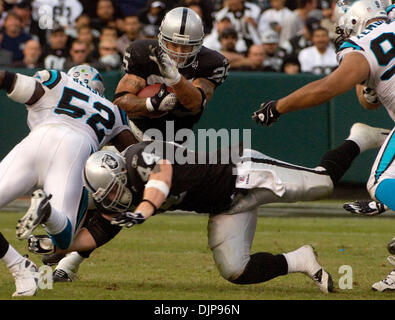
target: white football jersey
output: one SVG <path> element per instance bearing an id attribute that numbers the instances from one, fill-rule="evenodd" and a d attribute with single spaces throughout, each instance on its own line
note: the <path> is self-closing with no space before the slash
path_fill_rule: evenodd
<path id="1" fill-rule="evenodd" d="M 99 150 L 113 138 L 125 129 L 130 129 L 126 115 L 119 107 L 113 104 L 104 97 L 86 85 L 76 81 L 62 72 L 55 70 L 45 70 L 37 73 L 34 77 L 42 83 L 45 93 L 35 104 L 27 106 L 28 114 L 28 125 L 31 131 L 43 125 L 55 125 L 71 127 L 75 130 L 84 134 L 90 138 L 92 146 L 95 150 Z"/>
<path id="2" fill-rule="evenodd" d="M 363 31 L 358 35 L 352 37 L 343 43 L 338 52 L 338 59 L 340 62 L 345 55 L 351 52 L 357 52 L 363 55 L 369 63 L 370 69 L 370 73 L 365 85 L 376 90 L 379 99 L 386 108 L 391 118 L 395 121 L 395 58 L 395 20 L 373 22 Z"/>

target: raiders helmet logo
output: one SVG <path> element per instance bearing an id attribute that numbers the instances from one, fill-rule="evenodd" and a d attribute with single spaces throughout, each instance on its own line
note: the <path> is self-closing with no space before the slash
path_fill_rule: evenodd
<path id="1" fill-rule="evenodd" d="M 118 162 L 111 156 L 107 154 L 102 158 L 102 165 L 103 167 L 107 166 L 111 169 L 116 169 L 118 166 Z"/>

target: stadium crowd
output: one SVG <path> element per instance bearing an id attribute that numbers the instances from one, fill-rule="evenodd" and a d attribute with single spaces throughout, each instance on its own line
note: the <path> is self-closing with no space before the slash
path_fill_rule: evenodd
<path id="1" fill-rule="evenodd" d="M 205 33 L 204 46 L 219 51 L 228 58 L 231 70 L 294 73 L 305 72 L 326 75 L 338 66 L 333 42 L 335 35 L 333 14 L 336 1 L 330 0 L 195 0 L 168 0 L 164 1 L 142 0 L 0 0 L 0 66 L 24 68 L 38 68 L 66 70 L 75 65 L 88 64 L 101 71 L 119 70 L 125 48 L 133 41 L 140 38 L 156 38 L 159 30 L 160 23 L 166 12 L 177 6 L 186 6 L 197 12 L 202 18 Z"/>

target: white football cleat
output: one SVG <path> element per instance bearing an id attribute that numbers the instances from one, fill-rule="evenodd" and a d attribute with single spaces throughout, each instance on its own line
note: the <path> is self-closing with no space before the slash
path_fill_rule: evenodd
<path id="1" fill-rule="evenodd" d="M 9 268 L 15 280 L 16 291 L 13 293 L 12 297 L 27 296 L 31 296 L 35 295 L 38 289 L 39 272 L 37 266 L 30 260 L 24 257 L 22 261 Z"/>
<path id="2" fill-rule="evenodd" d="M 45 222 L 48 218 L 51 212 L 51 207 L 49 201 L 51 199 L 52 195 L 47 196 L 43 190 L 38 189 L 33 192 L 30 206 L 27 212 L 18 222 L 16 229 L 16 234 L 18 239 L 21 240 L 28 238 L 38 225 Z"/>
<path id="3" fill-rule="evenodd" d="M 391 271 L 385 279 L 375 283 L 372 286 L 372 290 L 381 292 L 390 291 L 395 291 L 395 270 Z M 387 259 L 391 264 L 395 265 L 395 256 L 391 256 L 387 257 Z"/>
<path id="4" fill-rule="evenodd" d="M 372 127 L 368 125 L 361 123 L 355 123 L 351 128 L 349 137 L 346 139 L 351 140 L 357 143 L 361 150 L 361 152 L 367 150 L 381 147 L 388 135 L 390 131 L 389 129 L 380 128 Z"/>
<path id="5" fill-rule="evenodd" d="M 333 281 L 331 275 L 318 263 L 317 259 L 317 255 L 314 249 L 311 245 L 305 245 L 298 249 L 303 257 L 305 261 L 305 269 L 304 273 L 312 279 L 322 292 L 326 293 L 334 291 Z"/>

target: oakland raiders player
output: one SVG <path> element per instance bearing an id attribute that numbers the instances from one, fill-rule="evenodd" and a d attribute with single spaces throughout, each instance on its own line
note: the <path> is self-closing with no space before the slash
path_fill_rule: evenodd
<path id="1" fill-rule="evenodd" d="M 120 81 L 114 96 L 114 103 L 123 109 L 127 113 L 136 142 L 153 137 L 143 135 L 149 129 L 156 129 L 160 131 L 162 139 L 174 139 L 173 135 L 167 138 L 166 131 L 167 126 L 175 125 L 171 131 L 175 133 L 179 130 L 186 128 L 191 129 L 203 114 L 206 104 L 213 97 L 215 89 L 223 83 L 227 77 L 229 64 L 226 58 L 218 52 L 202 46 L 204 34 L 203 29 L 203 24 L 199 16 L 191 8 L 177 7 L 166 14 L 161 24 L 158 40 L 135 40 L 126 50 L 123 61 L 123 68 L 126 73 Z M 71 269 L 76 271 L 83 259 L 89 257 L 90 252 L 73 252 L 60 261 L 54 272 L 54 281 L 70 281 L 73 273 Z M 145 86 L 162 82 L 162 90 L 156 95 L 150 98 L 141 98 L 136 96 Z M 174 94 L 167 91 L 165 84 L 173 88 Z M 56 263 L 57 256 L 48 257 Z M 176 141 L 182 143 L 186 141 Z"/>
<path id="2" fill-rule="evenodd" d="M 260 109 L 253 114 L 253 119 L 262 124 L 271 125 L 281 114 L 318 105 L 351 89 L 355 86 L 360 103 L 367 109 L 376 109 L 382 105 L 384 105 L 390 117 L 395 121 L 395 32 L 395 21 L 387 18 L 387 14 L 393 14 L 392 7 L 388 6 L 387 11 L 381 2 L 372 0 L 359 0 L 355 1 L 341 0 L 337 4 L 337 23 L 340 34 L 338 40 L 343 41 L 338 52 L 339 68 L 327 77 L 307 85 L 282 99 L 263 103 Z M 394 128 L 381 148 L 373 166 L 367 185 L 370 196 L 376 201 L 369 203 L 356 203 L 344 206 L 347 210 L 359 213 L 370 213 L 374 214 L 382 212 L 386 207 L 395 210 L 395 199 L 393 195 L 395 191 L 395 165 L 392 160 L 394 155 L 393 146 L 395 139 Z M 379 291 L 390 290 L 395 290 L 395 270 L 386 279 L 374 284 L 372 288 Z"/>
<path id="3" fill-rule="evenodd" d="M 119 83 L 114 98 L 114 103 L 121 107 L 126 112 L 130 119 L 133 132 L 137 139 L 141 141 L 146 130 L 154 128 L 160 130 L 164 139 L 166 139 L 166 125 L 174 125 L 175 132 L 184 128 L 191 128 L 200 118 L 208 101 L 212 98 L 215 89 L 224 82 L 227 76 L 229 64 L 226 58 L 218 52 L 202 46 L 204 34 L 203 29 L 203 24 L 199 16 L 191 8 L 177 7 L 166 14 L 161 24 L 158 40 L 135 40 L 126 50 L 123 61 L 123 68 L 126 73 Z M 136 96 L 145 86 L 157 83 L 166 84 L 174 89 L 174 93 L 168 92 L 165 86 L 161 87 L 165 90 L 150 98 L 140 98 Z"/>
<path id="4" fill-rule="evenodd" d="M 103 97 L 104 88 L 100 74 L 94 69 L 88 66 L 78 66 L 69 70 L 68 74 L 52 70 L 40 71 L 33 77 L 7 71 L 0 71 L 0 88 L 6 91 L 9 98 L 17 102 L 25 104 L 28 111 L 28 124 L 31 131 L 0 163 L 0 208 L 17 198 L 37 188 L 42 188 L 34 191 L 28 211 L 17 223 L 17 238 L 26 239 L 39 224 L 43 224 L 55 245 L 65 249 L 69 247 L 73 235 L 83 218 L 88 200 L 88 192 L 83 186 L 81 173 L 88 156 L 110 141 L 123 150 L 132 140 L 132 136 L 125 113 Z M 33 264 L 20 255 L 0 235 L 0 256 L 14 275 L 17 289 L 14 295 L 34 295 L 37 289 L 34 273 L 29 272 Z"/>
<path id="5" fill-rule="evenodd" d="M 350 166 L 354 158 L 362 151 L 380 146 L 384 140 L 381 132 L 386 130 L 370 127 L 359 122 L 351 128 L 349 137 L 338 148 L 326 153 L 317 167 L 313 169 L 295 165 L 274 159 L 254 150 L 237 148 L 237 157 L 222 151 L 212 155 L 223 161 L 219 163 L 212 161 L 211 155 L 193 152 L 180 145 L 156 140 L 137 143 L 127 148 L 123 154 L 107 151 L 99 151 L 90 156 L 85 165 L 84 174 L 85 185 L 92 193 L 93 197 L 106 211 L 102 218 L 90 223 L 77 234 L 70 250 L 86 250 L 100 246 L 113 237 L 112 227 L 124 226 L 128 227 L 142 223 L 156 213 L 174 210 L 193 211 L 199 213 L 209 213 L 208 232 L 209 246 L 213 253 L 215 262 L 222 276 L 235 284 L 250 284 L 264 282 L 281 275 L 297 272 L 304 273 L 312 279 L 324 293 L 333 290 L 331 276 L 317 263 L 312 246 L 306 245 L 292 252 L 275 255 L 265 252 L 249 254 L 256 227 L 258 206 L 265 203 L 307 201 L 325 197 L 331 193 L 334 185 Z M 34 252 L 43 252 L 38 238 L 34 240 L 30 249 Z"/>

